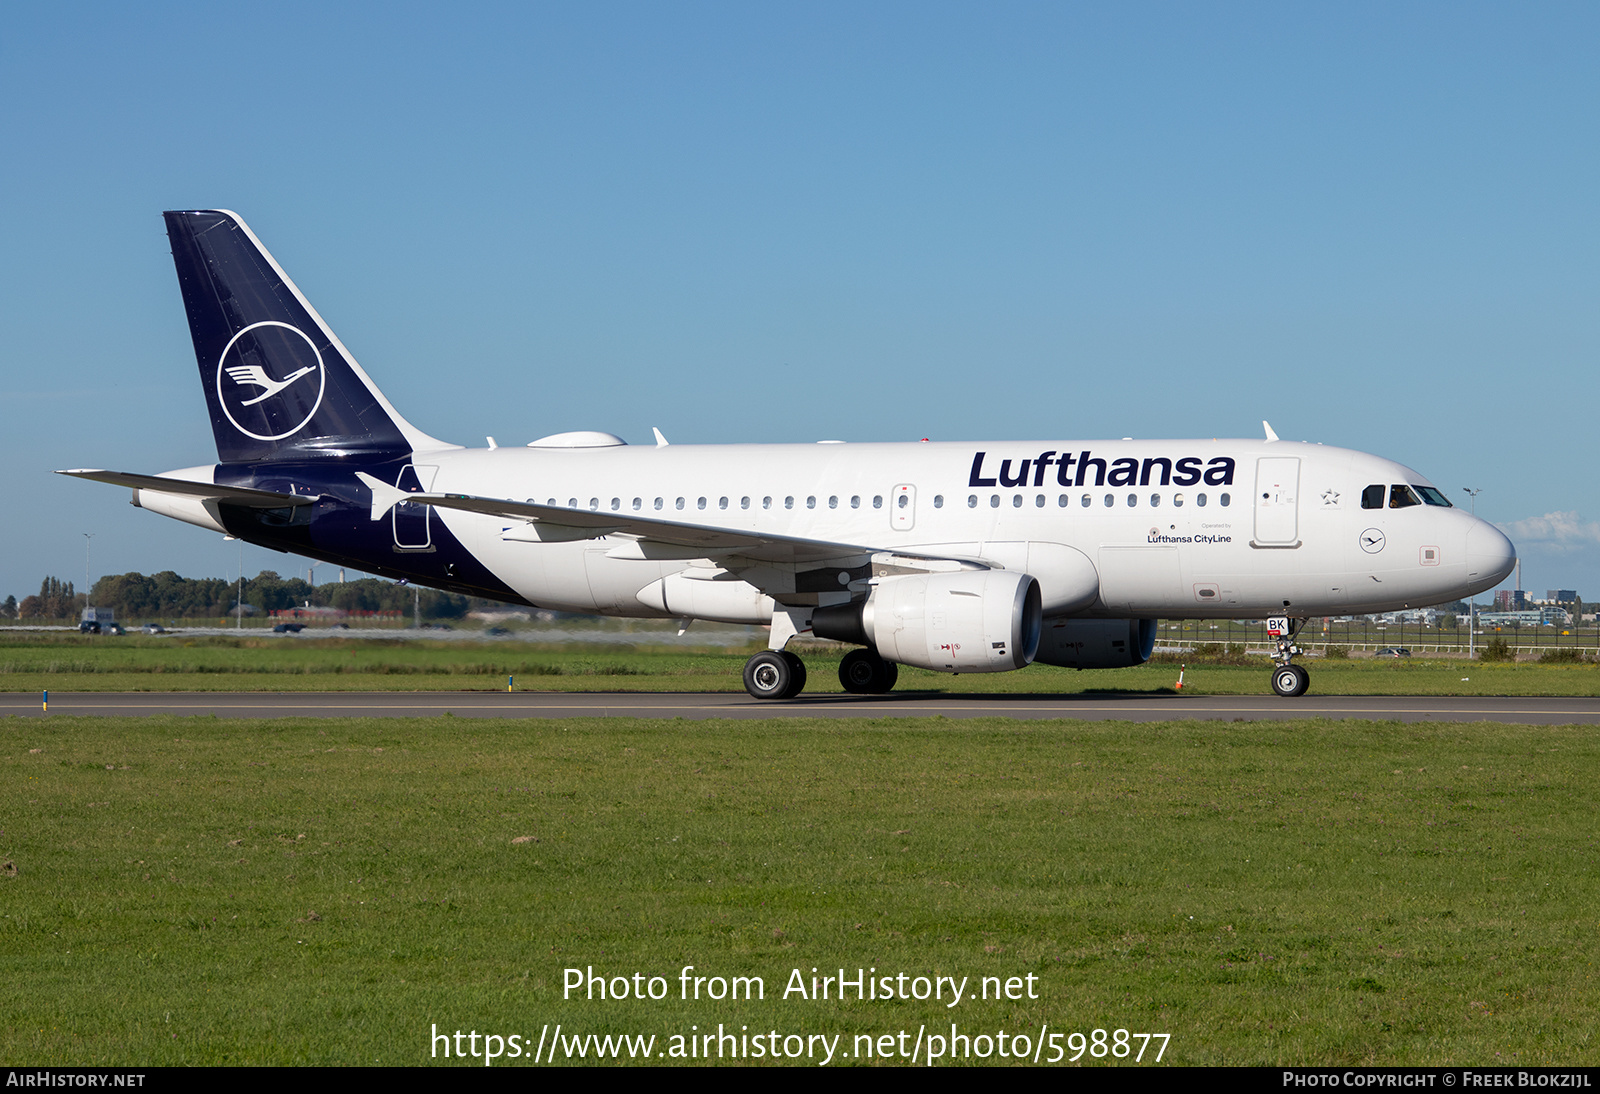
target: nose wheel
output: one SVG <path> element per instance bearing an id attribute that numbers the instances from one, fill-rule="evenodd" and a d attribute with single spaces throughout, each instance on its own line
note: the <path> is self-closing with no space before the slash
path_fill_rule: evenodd
<path id="1" fill-rule="evenodd" d="M 1277 667 L 1272 674 L 1272 686 L 1275 693 L 1282 697 L 1297 697 L 1303 695 L 1309 688 L 1309 673 L 1304 667 L 1293 664 Z"/>

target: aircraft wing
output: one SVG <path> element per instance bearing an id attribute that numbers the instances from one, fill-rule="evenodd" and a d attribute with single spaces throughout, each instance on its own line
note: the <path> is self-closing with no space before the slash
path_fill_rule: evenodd
<path id="1" fill-rule="evenodd" d="M 842 543 L 770 533 L 747 532 L 612 511 L 596 511 L 447 493 L 402 493 L 396 490 L 397 500 L 533 523 L 534 530 L 549 530 L 548 539 L 584 539 L 617 534 L 640 540 L 642 557 L 720 557 L 732 555 L 759 561 L 793 564 L 824 561 L 889 552 L 902 558 L 960 562 L 964 565 L 984 565 L 979 561 L 864 544 Z M 668 552 L 652 553 L 652 545 L 663 545 Z"/>
<path id="2" fill-rule="evenodd" d="M 55 472 L 64 475 L 127 487 L 137 490 L 143 489 L 218 501 L 253 508 L 277 508 L 310 504 L 318 500 L 314 496 L 287 494 L 250 488 L 217 485 L 151 475 L 95 469 L 72 469 Z"/>

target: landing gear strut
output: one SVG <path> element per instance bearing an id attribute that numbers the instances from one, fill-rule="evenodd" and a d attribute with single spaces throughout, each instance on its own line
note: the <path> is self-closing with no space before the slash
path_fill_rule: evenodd
<path id="1" fill-rule="evenodd" d="M 1309 672 L 1302 666 L 1292 663 L 1292 658 L 1304 652 L 1293 641 L 1306 622 L 1304 618 L 1291 620 L 1279 617 L 1269 621 L 1269 628 L 1277 630 L 1277 648 L 1273 656 L 1275 664 L 1271 679 L 1274 692 L 1281 697 L 1297 697 L 1305 694 L 1309 686 Z"/>
<path id="2" fill-rule="evenodd" d="M 786 650 L 767 650 L 756 654 L 747 661 L 743 674 L 744 684 L 748 693 L 756 699 L 780 700 L 792 698 L 804 688 L 807 674 L 804 664 L 797 655 Z"/>

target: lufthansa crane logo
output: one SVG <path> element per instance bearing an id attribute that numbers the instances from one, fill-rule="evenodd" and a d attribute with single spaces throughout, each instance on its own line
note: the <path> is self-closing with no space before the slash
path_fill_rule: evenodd
<path id="1" fill-rule="evenodd" d="M 232 337 L 219 358 L 216 375 L 216 394 L 225 416 L 242 433 L 257 440 L 272 441 L 287 438 L 306 426 L 319 408 L 326 388 L 326 371 L 322 356 L 311 339 L 297 327 L 278 321 L 261 321 L 245 327 Z"/>

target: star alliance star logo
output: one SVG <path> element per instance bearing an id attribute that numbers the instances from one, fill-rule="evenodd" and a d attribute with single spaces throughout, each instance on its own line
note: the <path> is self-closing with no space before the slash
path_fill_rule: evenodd
<path id="1" fill-rule="evenodd" d="M 1338 491 L 1331 489 L 1323 490 L 1322 496 L 1321 494 L 1323 507 L 1337 507 L 1339 503 L 1340 495 Z"/>

